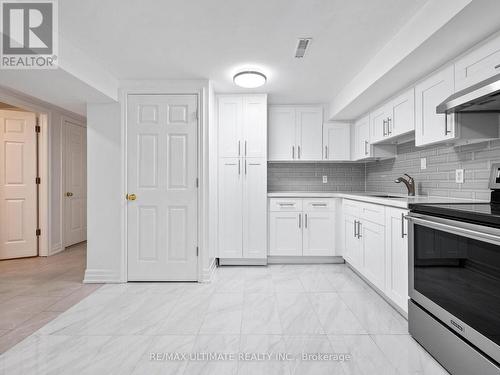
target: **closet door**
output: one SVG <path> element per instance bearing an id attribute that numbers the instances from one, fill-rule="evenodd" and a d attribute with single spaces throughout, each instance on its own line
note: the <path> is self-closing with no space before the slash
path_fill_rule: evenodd
<path id="1" fill-rule="evenodd" d="M 269 128 L 268 133 L 269 137 L 268 152 L 268 159 L 271 161 L 291 161 L 297 159 L 296 130 L 296 119 L 294 107 L 282 106 L 269 107 Z"/>
<path id="2" fill-rule="evenodd" d="M 250 158 L 267 158 L 267 99 L 266 95 L 255 95 L 253 96 L 247 96 L 243 97 L 243 105 L 242 150 L 242 156 Z"/>
<path id="3" fill-rule="evenodd" d="M 242 120 L 243 102 L 242 97 L 238 96 L 218 96 L 218 109 L 219 153 L 219 157 L 226 158 L 230 158 L 242 156 Z"/>
<path id="4" fill-rule="evenodd" d="M 296 110 L 296 119 L 297 123 L 296 128 L 297 133 L 296 137 L 297 141 L 297 159 L 303 161 L 317 161 L 322 160 L 323 128 L 323 107 L 298 107 Z"/>

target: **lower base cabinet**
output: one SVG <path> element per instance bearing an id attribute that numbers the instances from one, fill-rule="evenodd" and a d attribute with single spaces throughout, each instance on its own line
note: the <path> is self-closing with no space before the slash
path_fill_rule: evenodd
<path id="1" fill-rule="evenodd" d="M 335 220 L 334 199 L 285 199 L 271 198 L 269 205 L 269 256 L 335 256 Z"/>
<path id="2" fill-rule="evenodd" d="M 382 292 L 397 306 L 403 311 L 407 313 L 408 289 L 408 250 L 407 225 L 404 217 L 408 214 L 407 210 L 344 199 L 343 205 L 344 235 L 344 258 L 351 266 Z"/>

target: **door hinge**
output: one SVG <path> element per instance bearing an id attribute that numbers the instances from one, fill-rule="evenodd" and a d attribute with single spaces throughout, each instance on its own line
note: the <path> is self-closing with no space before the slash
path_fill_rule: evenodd
<path id="1" fill-rule="evenodd" d="M 41 178 L 40 177 L 36 177 L 35 179 L 35 183 L 37 184 L 41 184 Z"/>
<path id="2" fill-rule="evenodd" d="M 41 127 L 38 125 L 35 126 L 35 131 L 36 133 L 40 133 L 41 131 Z"/>
<path id="3" fill-rule="evenodd" d="M 41 234 L 41 229 L 36 229 L 36 236 L 40 236 Z"/>
<path id="4" fill-rule="evenodd" d="M 197 245 L 196 250 L 196 255 L 198 258 L 199 254 L 199 248 Z"/>
<path id="5" fill-rule="evenodd" d="M 196 188 L 199 188 L 199 178 L 196 178 L 195 184 Z"/>

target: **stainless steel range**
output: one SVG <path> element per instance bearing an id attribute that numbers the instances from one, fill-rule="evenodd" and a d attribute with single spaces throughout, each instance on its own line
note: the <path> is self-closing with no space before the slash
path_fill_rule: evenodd
<path id="1" fill-rule="evenodd" d="M 493 189 L 491 203 L 419 204 L 412 205 L 408 218 L 409 222 L 409 326 L 410 334 L 423 346 L 449 371 L 454 375 L 487 374 L 500 374 L 500 164 L 494 164 L 492 168 L 490 187 Z"/>

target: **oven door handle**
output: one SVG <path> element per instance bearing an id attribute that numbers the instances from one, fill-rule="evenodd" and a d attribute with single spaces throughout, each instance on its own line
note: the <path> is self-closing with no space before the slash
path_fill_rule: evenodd
<path id="1" fill-rule="evenodd" d="M 440 230 L 458 235 L 464 237 L 472 238 L 477 240 L 484 241 L 495 244 L 500 244 L 500 236 L 479 231 L 473 229 L 469 229 L 462 226 L 455 226 L 415 217 L 407 215 L 406 217 L 411 224 L 411 222 L 435 229 Z"/>

